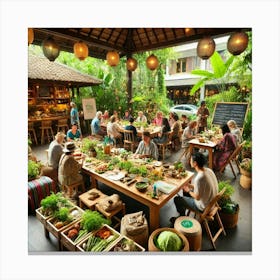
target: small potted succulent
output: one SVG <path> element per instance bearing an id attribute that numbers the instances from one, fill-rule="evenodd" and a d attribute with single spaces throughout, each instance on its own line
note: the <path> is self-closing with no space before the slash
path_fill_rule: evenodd
<path id="1" fill-rule="evenodd" d="M 220 181 L 218 185 L 219 187 L 219 191 L 220 191 L 224 188 L 226 188 L 225 192 L 219 200 L 218 203 L 221 209 L 219 210 L 219 214 L 223 224 L 225 228 L 235 228 L 238 222 L 239 210 L 239 204 L 234 201 L 233 201 L 231 197 L 235 190 L 233 186 L 227 181 Z"/>

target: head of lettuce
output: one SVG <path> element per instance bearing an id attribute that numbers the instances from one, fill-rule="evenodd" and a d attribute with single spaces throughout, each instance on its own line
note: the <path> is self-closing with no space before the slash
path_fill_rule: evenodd
<path id="1" fill-rule="evenodd" d="M 182 239 L 175 233 L 171 231 L 165 230 L 167 231 L 162 231 L 158 236 L 155 243 L 160 250 L 163 251 L 181 251 L 184 245 Z"/>

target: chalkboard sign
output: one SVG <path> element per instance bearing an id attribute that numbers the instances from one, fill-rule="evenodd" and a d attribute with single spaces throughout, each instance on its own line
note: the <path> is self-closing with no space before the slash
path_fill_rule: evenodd
<path id="1" fill-rule="evenodd" d="M 245 118 L 246 118 L 248 107 L 248 103 L 243 103 L 239 102 L 233 103 L 235 102 L 217 102 L 215 105 L 214 114 L 212 122 L 212 125 L 220 125 L 220 126 L 226 123 L 230 120 L 234 120 L 236 123 L 238 127 L 243 129 L 244 123 Z"/>

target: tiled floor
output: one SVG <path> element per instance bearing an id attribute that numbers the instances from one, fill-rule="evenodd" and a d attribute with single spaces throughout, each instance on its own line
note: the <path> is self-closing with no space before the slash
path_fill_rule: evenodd
<path id="1" fill-rule="evenodd" d="M 222 179 L 227 179 L 234 185 L 235 191 L 233 197 L 239 204 L 240 208 L 238 224 L 236 228 L 226 230 L 226 236 L 220 235 L 216 242 L 217 250 L 215 253 L 224 252 L 236 252 L 250 254 L 252 250 L 252 195 L 251 190 L 243 189 L 239 184 L 239 175 L 235 180 L 230 168 L 226 168 Z M 39 253 L 57 251 L 57 241 L 50 233 L 50 239 L 47 239 L 44 234 L 43 225 L 37 220 L 35 216 L 30 215 L 28 218 L 28 245 L 29 253 Z M 161 227 L 166 227 L 170 226 L 169 218 L 178 215 L 172 198 L 160 211 L 160 221 Z M 148 215 L 149 213 L 147 207 L 121 194 L 120 193 L 122 199 L 126 204 L 126 212 L 130 213 L 142 210 Z M 33 147 L 33 151 L 42 162 L 46 162 L 46 153 L 45 151 L 48 147 L 48 145 Z M 204 230 L 203 229 L 202 247 L 202 251 L 212 251 L 212 247 Z M 167 155 L 166 161 L 174 162 L 182 153 L 182 149 L 177 152 Z M 100 185 L 101 190 L 107 194 L 111 194 L 115 191 L 103 185 Z"/>

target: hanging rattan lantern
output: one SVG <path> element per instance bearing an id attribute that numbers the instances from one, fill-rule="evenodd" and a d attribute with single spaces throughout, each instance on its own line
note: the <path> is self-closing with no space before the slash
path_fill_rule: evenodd
<path id="1" fill-rule="evenodd" d="M 83 60 L 88 57 L 88 47 L 84 42 L 80 41 L 75 43 L 73 49 L 74 49 L 74 53 L 77 58 L 81 60 Z"/>
<path id="2" fill-rule="evenodd" d="M 146 60 L 146 64 L 147 66 L 150 70 L 154 70 L 158 67 L 159 63 L 158 59 L 155 55 L 151 54 Z"/>
<path id="3" fill-rule="evenodd" d="M 215 41 L 210 37 L 204 37 L 206 38 L 202 38 L 198 43 L 197 48 L 197 54 L 201 59 L 205 60 L 210 58 L 213 54 L 215 50 Z"/>
<path id="4" fill-rule="evenodd" d="M 136 59 L 135 59 L 131 57 L 132 58 L 128 58 L 126 64 L 127 68 L 129 71 L 133 71 L 137 68 L 137 64 L 138 64 Z"/>
<path id="5" fill-rule="evenodd" d="M 107 61 L 110 66 L 117 66 L 119 62 L 119 54 L 115 51 L 109 51 L 106 56 Z"/>
<path id="6" fill-rule="evenodd" d="M 57 44 L 52 37 L 48 37 L 50 38 L 45 39 L 42 44 L 42 47 L 44 55 L 51 61 L 53 61 L 59 56 L 60 50 L 59 46 Z"/>
<path id="7" fill-rule="evenodd" d="M 34 39 L 34 33 L 33 28 L 28 28 L 28 45 L 32 44 Z"/>
<path id="8" fill-rule="evenodd" d="M 238 55 L 240 54 L 247 48 L 249 39 L 247 33 L 243 32 L 237 32 L 233 34 L 232 34 L 229 39 L 227 43 L 227 48 L 230 53 L 234 55 Z"/>

